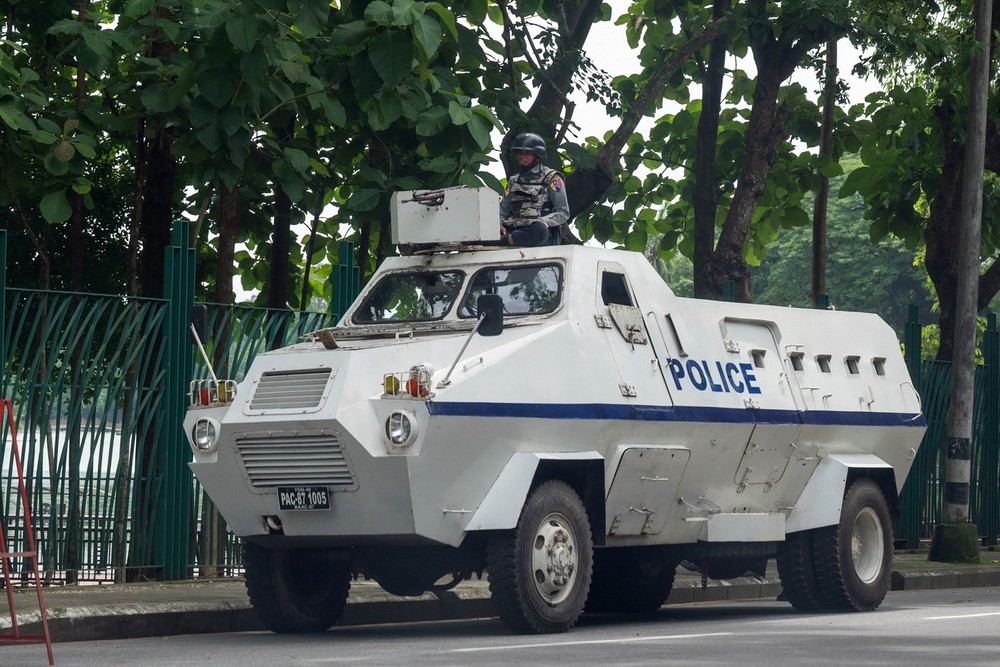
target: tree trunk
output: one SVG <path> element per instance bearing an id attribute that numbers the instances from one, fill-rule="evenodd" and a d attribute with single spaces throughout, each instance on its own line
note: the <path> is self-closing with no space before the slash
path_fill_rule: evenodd
<path id="1" fill-rule="evenodd" d="M 230 189 L 222 184 L 220 200 L 220 218 L 216 274 L 216 280 L 215 301 L 220 304 L 231 304 L 235 302 L 235 294 L 233 286 L 233 280 L 235 272 L 235 244 L 240 222 L 238 188 Z"/>
<path id="2" fill-rule="evenodd" d="M 829 178 L 819 173 L 820 187 L 814 199 L 812 248 L 812 280 L 810 294 L 812 308 L 819 308 L 821 300 L 826 294 L 826 247 L 827 213 L 829 193 Z M 833 131 L 835 123 L 836 93 L 838 75 L 837 58 L 837 39 L 827 42 L 823 105 L 823 116 L 819 154 L 820 158 L 833 159 Z"/>
<path id="3" fill-rule="evenodd" d="M 730 208 L 716 247 L 709 261 L 703 266 L 695 266 L 695 284 L 702 287 L 694 292 L 697 298 L 717 299 L 721 297 L 723 286 L 728 281 L 734 281 L 736 301 L 749 302 L 752 298 L 748 266 L 744 258 L 743 251 L 749 232 L 751 219 L 759 199 L 764 193 L 768 174 L 777 156 L 777 150 L 786 135 L 785 122 L 789 109 L 777 103 L 777 98 L 782 82 L 790 76 L 808 50 L 808 45 L 798 42 L 792 45 L 771 41 L 764 44 L 752 45 L 758 73 L 747 130 L 744 162 Z"/>
<path id="4" fill-rule="evenodd" d="M 559 5 L 563 12 L 551 14 L 557 23 L 561 38 L 555 56 L 541 74 L 542 83 L 532 104 L 525 115 L 526 122 L 537 123 L 541 119 L 547 126 L 549 138 L 555 137 L 558 133 L 554 119 L 565 119 L 568 100 L 567 96 L 575 69 L 566 65 L 565 61 L 581 50 L 602 7 L 603 0 L 577 0 Z M 508 175 L 511 170 L 508 160 L 509 148 L 515 136 L 528 128 L 522 124 L 510 128 L 501 141 L 500 147 L 501 161 Z M 506 2 L 499 2 L 506 22 L 511 21 Z M 540 131 L 537 127 L 532 126 L 532 131 Z M 522 43 L 521 49 L 527 51 Z"/>
<path id="5" fill-rule="evenodd" d="M 719 194 L 717 178 L 716 155 L 727 40 L 724 35 L 712 41 L 703 81 L 703 101 L 697 129 L 695 167 L 695 187 L 693 204 L 695 221 L 693 261 L 694 266 L 704 266 L 710 259 L 714 247 Z M 718 20 L 730 10 L 730 0 L 717 0 L 713 9 L 713 19 Z M 697 283 L 704 278 L 702 273 L 695 272 L 694 292 L 705 291 L 705 286 Z"/>
<path id="6" fill-rule="evenodd" d="M 275 208 L 270 260 L 269 277 L 267 288 L 267 307 L 275 309 L 284 309 L 288 308 L 289 292 L 289 258 L 291 243 L 291 228 L 292 202 L 280 185 L 275 184 Z"/>
<path id="7" fill-rule="evenodd" d="M 969 491 L 971 476 L 972 430 L 976 335 L 981 232 L 984 159 L 990 66 L 989 59 L 990 52 L 988 48 L 973 55 L 969 110 L 960 208 L 959 265 L 956 306 L 954 355 L 952 365 L 952 394 L 947 419 L 948 453 L 944 511 L 944 522 L 949 523 L 965 523 L 969 521 Z M 988 44 L 990 39 L 992 0 L 976 0 L 976 42 Z"/>
<path id="8" fill-rule="evenodd" d="M 652 72 L 647 83 L 638 93 L 634 101 L 623 115 L 621 123 L 612 135 L 598 151 L 596 167 L 574 170 L 567 178 L 566 188 L 571 214 L 574 217 L 601 200 L 614 182 L 621 154 L 642 118 L 660 101 L 663 89 L 692 56 L 725 33 L 730 26 L 743 17 L 745 5 L 740 5 L 737 9 L 708 25 L 662 62 L 658 68 Z"/>

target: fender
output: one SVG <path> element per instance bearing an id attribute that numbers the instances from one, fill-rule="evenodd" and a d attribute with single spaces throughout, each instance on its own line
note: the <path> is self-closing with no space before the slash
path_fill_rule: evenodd
<path id="1" fill-rule="evenodd" d="M 789 533 L 839 524 L 843 499 L 849 474 L 852 469 L 871 469 L 892 470 L 892 466 L 873 454 L 837 454 L 825 457 L 819 464 L 803 490 L 795 506 L 788 515 L 785 522 L 785 532 Z"/>
<path id="2" fill-rule="evenodd" d="M 518 452 L 512 456 L 479 506 L 466 528 L 468 532 L 483 530 L 503 530 L 515 528 L 539 464 L 543 460 L 553 460 L 563 462 L 603 460 L 602 456 L 596 451 L 567 453 L 550 453 Z"/>

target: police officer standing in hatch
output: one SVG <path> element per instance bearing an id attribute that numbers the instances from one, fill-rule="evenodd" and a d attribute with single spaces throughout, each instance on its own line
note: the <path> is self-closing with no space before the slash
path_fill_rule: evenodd
<path id="1" fill-rule="evenodd" d="M 507 190 L 500 203 L 501 239 L 499 245 L 526 246 L 539 246 L 559 243 L 561 226 L 569 219 L 569 210 L 564 179 L 560 173 L 542 164 L 547 154 L 544 140 L 538 135 L 531 133 L 521 133 L 514 139 L 511 151 L 520 171 L 509 178 Z"/>

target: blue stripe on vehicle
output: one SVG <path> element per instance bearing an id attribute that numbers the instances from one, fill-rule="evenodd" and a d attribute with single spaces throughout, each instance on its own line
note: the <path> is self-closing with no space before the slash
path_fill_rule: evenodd
<path id="1" fill-rule="evenodd" d="M 427 401 L 429 414 L 439 416 L 498 417 L 544 419 L 608 420 L 682 422 L 788 424 L 865 426 L 903 426 L 922 427 L 926 425 L 923 415 L 873 412 L 823 411 L 770 410 L 689 406 L 675 406 L 589 403 L 585 404 L 458 402 Z"/>

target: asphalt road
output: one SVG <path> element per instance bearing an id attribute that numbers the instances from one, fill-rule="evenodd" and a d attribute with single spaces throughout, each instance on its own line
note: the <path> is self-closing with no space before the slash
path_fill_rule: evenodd
<path id="1" fill-rule="evenodd" d="M 1000 588 L 893 592 L 877 612 L 865 614 L 803 615 L 793 612 L 785 602 L 755 601 L 679 605 L 662 608 L 657 614 L 643 618 L 589 617 L 567 634 L 542 636 L 511 636 L 497 620 L 464 621 L 348 627 L 310 636 L 281 636 L 263 632 L 180 636 L 149 639 L 60 643 L 55 646 L 56 665 L 63 667 L 100 665 L 187 666 L 291 667 L 321 665 L 649 665 L 843 665 L 847 664 L 996 666 L 1000 661 Z M 0 646 L 0 666 L 15 667 L 47 664 L 44 645 Z"/>

